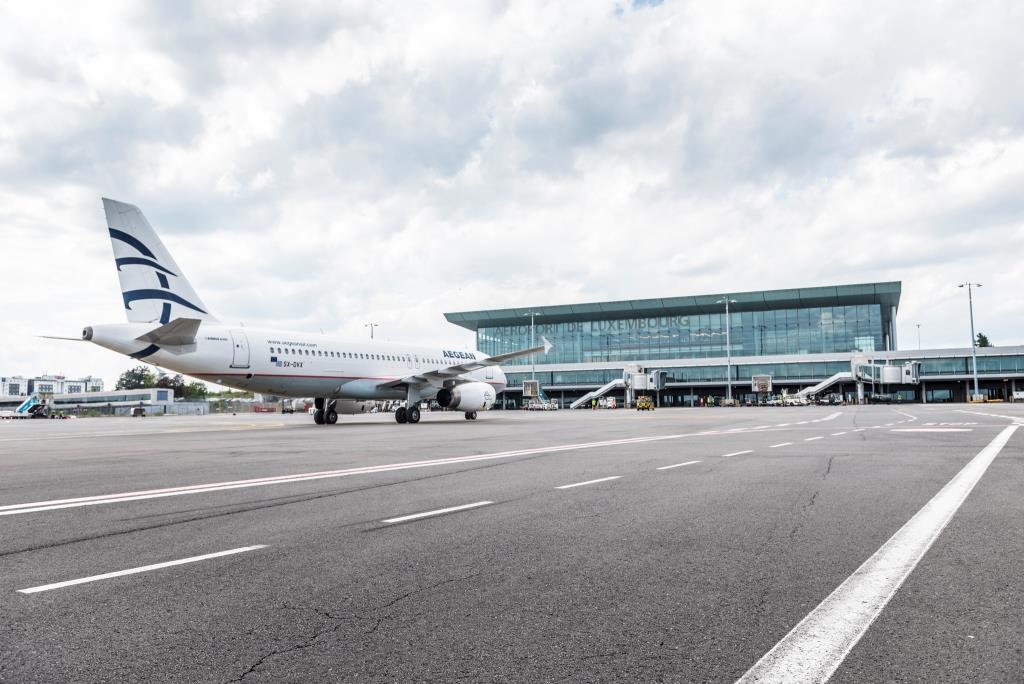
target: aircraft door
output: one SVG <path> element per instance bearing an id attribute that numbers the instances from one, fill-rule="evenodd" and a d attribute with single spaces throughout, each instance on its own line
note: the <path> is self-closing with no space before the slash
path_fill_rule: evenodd
<path id="1" fill-rule="evenodd" d="M 230 334 L 232 341 L 232 359 L 231 368 L 248 368 L 250 364 L 250 352 L 247 337 L 244 331 L 238 330 L 232 330 Z"/>

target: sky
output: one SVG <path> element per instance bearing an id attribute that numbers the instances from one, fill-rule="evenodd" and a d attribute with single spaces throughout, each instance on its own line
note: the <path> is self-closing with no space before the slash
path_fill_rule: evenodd
<path id="1" fill-rule="evenodd" d="M 1024 343 L 1024 43 L 1024 4 L 1011 1 L 903 3 L 737 2 L 331 2 L 0 2 L 0 375 L 100 375 L 111 384 L 131 361 L 89 344 L 38 339 L 40 334 L 77 336 L 84 325 L 125 320 L 100 199 L 104 195 L 140 206 L 213 314 L 228 323 L 365 337 L 372 321 L 378 338 L 472 348 L 473 334 L 444 321 L 443 312 L 896 280 L 904 284 L 897 329 L 901 348 L 931 347 L 969 346 L 967 280 L 984 284 L 975 297 L 975 325 L 998 346 Z"/>

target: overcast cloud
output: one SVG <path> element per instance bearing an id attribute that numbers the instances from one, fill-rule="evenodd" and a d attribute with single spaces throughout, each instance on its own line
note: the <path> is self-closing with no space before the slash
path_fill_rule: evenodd
<path id="1" fill-rule="evenodd" d="M 208 305 L 225 322 L 365 336 L 364 322 L 377 321 L 381 338 L 470 346 L 474 336 L 443 321 L 445 311 L 902 279 L 900 347 L 915 348 L 918 322 L 925 347 L 967 346 L 966 296 L 954 284 L 969 278 L 984 284 L 976 300 L 976 326 L 998 345 L 1024 344 L 1024 42 L 1024 7 L 1018 2 L 929 3 L 711 2 L 473 2 L 441 3 L 8 3 L 0 4 L 0 228 L 2 232 L 0 374 L 100 374 L 111 382 L 130 362 L 92 346 L 37 340 L 34 334 L 77 334 L 83 325 L 125 320 L 100 201 L 104 195 L 140 205 Z"/>

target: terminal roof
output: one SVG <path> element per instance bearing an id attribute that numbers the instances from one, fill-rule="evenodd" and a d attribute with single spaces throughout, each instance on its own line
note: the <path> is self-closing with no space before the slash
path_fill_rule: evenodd
<path id="1" fill-rule="evenodd" d="M 445 317 L 450 322 L 473 331 L 482 326 L 523 325 L 525 316 L 535 311 L 537 322 L 549 323 L 710 313 L 720 313 L 723 305 L 716 303 L 727 295 L 723 293 L 703 295 L 542 306 L 446 313 Z M 901 281 L 733 293 L 727 294 L 734 302 L 730 309 L 737 312 L 816 307 L 881 304 L 883 319 L 889 319 L 889 306 L 898 307 L 901 293 Z"/>

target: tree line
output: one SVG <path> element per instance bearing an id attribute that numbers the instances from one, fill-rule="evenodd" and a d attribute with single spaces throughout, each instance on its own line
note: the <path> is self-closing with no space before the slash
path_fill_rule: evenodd
<path id="1" fill-rule="evenodd" d="M 160 388 L 173 390 L 174 398 L 196 401 L 202 401 L 207 398 L 208 390 L 204 383 L 197 381 L 186 382 L 181 374 L 170 375 L 166 374 L 158 376 L 149 366 L 141 365 L 125 371 L 119 377 L 115 389 L 122 390 Z"/>

